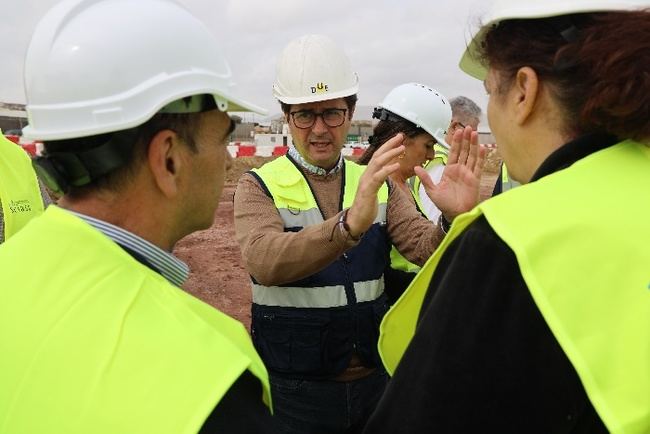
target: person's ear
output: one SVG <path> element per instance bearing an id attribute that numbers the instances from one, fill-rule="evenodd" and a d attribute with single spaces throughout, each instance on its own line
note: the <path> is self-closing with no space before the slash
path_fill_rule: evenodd
<path id="1" fill-rule="evenodd" d="M 169 197 L 173 197 L 178 194 L 179 188 L 179 172 L 183 166 L 184 162 L 183 154 L 186 145 L 182 144 L 177 134 L 173 131 L 165 128 L 154 135 L 149 144 L 147 155 L 148 165 L 153 177 L 154 182 L 163 195 Z"/>
<path id="2" fill-rule="evenodd" d="M 511 96 L 515 105 L 514 121 L 518 124 L 523 124 L 529 119 L 537 103 L 539 103 L 540 90 L 538 76 L 536 72 L 531 67 L 522 67 L 517 72 L 514 79 L 514 83 Z"/>

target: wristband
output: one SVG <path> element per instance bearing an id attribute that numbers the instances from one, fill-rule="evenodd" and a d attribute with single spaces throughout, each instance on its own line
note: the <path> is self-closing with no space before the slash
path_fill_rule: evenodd
<path id="1" fill-rule="evenodd" d="M 338 221 L 337 223 L 340 227 L 340 229 L 344 235 L 345 235 L 349 236 L 352 240 L 357 241 L 359 241 L 364 234 L 364 233 L 359 234 L 357 237 L 353 236 L 350 232 L 350 228 L 347 222 L 347 217 L 349 209 L 350 208 L 346 208 L 340 216 Z"/>
<path id="2" fill-rule="evenodd" d="M 450 229 L 451 225 L 451 223 L 447 221 L 447 220 L 442 213 L 441 213 L 438 220 L 438 224 L 442 232 L 446 235 Z"/>

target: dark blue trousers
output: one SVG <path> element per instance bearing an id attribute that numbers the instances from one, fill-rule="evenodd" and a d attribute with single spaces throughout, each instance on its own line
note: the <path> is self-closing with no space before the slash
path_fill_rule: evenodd
<path id="1" fill-rule="evenodd" d="M 283 434 L 347 434 L 360 433 L 370 415 L 376 406 L 388 381 L 388 376 L 384 370 L 379 369 L 370 375 L 361 379 L 349 382 L 323 381 L 318 381 L 295 379 L 288 379 L 270 375 L 274 414 Z"/>

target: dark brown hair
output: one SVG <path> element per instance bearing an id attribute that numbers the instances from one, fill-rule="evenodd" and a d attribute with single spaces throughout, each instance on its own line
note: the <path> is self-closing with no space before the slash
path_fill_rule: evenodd
<path id="1" fill-rule="evenodd" d="M 86 185 L 80 186 L 71 186 L 66 195 L 75 199 L 100 190 L 116 191 L 132 180 L 138 168 L 146 157 L 149 144 L 155 135 L 159 132 L 166 129 L 173 130 L 190 149 L 196 153 L 198 149 L 195 142 L 195 135 L 199 128 L 201 113 L 191 113 L 189 114 L 157 114 L 143 124 L 133 129 L 95 136 L 56 141 L 48 141 L 44 143 L 46 151 L 50 153 L 70 151 L 78 152 L 100 146 L 110 141 L 119 150 L 125 162 L 123 165 Z"/>
<path id="2" fill-rule="evenodd" d="M 407 120 L 398 116 L 388 119 L 380 120 L 373 130 L 373 134 L 369 139 L 369 146 L 357 161 L 358 164 L 367 165 L 377 149 L 387 141 L 399 133 L 403 133 L 406 137 L 410 138 L 415 137 L 426 132 L 426 131 Z"/>
<path id="3" fill-rule="evenodd" d="M 488 31 L 480 52 L 480 61 L 499 72 L 500 83 L 496 91 L 502 93 L 510 84 L 519 68 L 527 66 L 535 70 L 542 82 L 549 86 L 550 91 L 564 112 L 565 132 L 574 137 L 591 132 L 602 132 L 612 134 L 622 139 L 629 138 L 643 141 L 650 138 L 650 18 L 650 8 L 643 11 L 578 14 L 539 19 L 509 20 L 501 22 Z"/>

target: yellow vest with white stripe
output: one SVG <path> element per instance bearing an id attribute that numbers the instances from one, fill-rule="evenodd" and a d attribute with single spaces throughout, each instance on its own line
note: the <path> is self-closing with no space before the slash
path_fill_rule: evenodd
<path id="1" fill-rule="evenodd" d="M 448 235 L 402 297 L 386 316 L 381 326 L 380 353 L 388 371 L 393 373 L 413 335 L 423 299 L 436 266 L 447 247 L 473 221 L 483 214 L 498 236 L 515 252 L 522 275 L 541 313 L 577 372 L 594 407 L 609 430 L 614 433 L 638 434 L 650 432 L 650 226 L 646 218 L 650 213 L 650 147 L 628 140 L 585 157 L 568 168 L 484 202 L 471 212 L 458 217 Z M 612 230 L 614 222 L 618 230 Z"/>
<path id="2" fill-rule="evenodd" d="M 80 219 L 55 206 L 49 206 L 45 213 L 0 247 L 0 355 L 0 433 L 64 433 L 68 434 L 109 433 L 196 433 L 235 381 L 247 370 L 260 380 L 263 398 L 270 406 L 270 395 L 266 370 L 254 349 L 243 325 L 171 284 L 163 277 L 136 260 L 115 243 Z"/>
<path id="3" fill-rule="evenodd" d="M 344 370 L 354 349 L 368 366 L 381 365 L 376 348 L 379 321 L 387 309 L 384 293 L 383 272 L 388 262 L 389 245 L 386 230 L 387 185 L 383 185 L 378 192 L 378 213 L 373 224 L 365 233 L 358 244 L 325 268 L 303 279 L 278 286 L 263 286 L 252 278 L 253 304 L 252 327 L 254 343 L 269 370 L 289 376 L 306 377 L 330 377 Z M 282 220 L 285 232 L 296 232 L 307 226 L 320 224 L 325 220 L 307 181 L 292 159 L 283 156 L 252 171 L 269 193 Z M 343 170 L 342 209 L 352 205 L 359 181 L 365 167 L 345 159 Z"/>
<path id="4" fill-rule="evenodd" d="M 44 206 L 37 178 L 32 166 L 30 158 L 24 150 L 14 143 L 8 140 L 0 131 L 0 200 L 2 207 L 4 222 L 4 240 L 8 239 L 24 226 L 34 217 L 43 212 Z"/>

